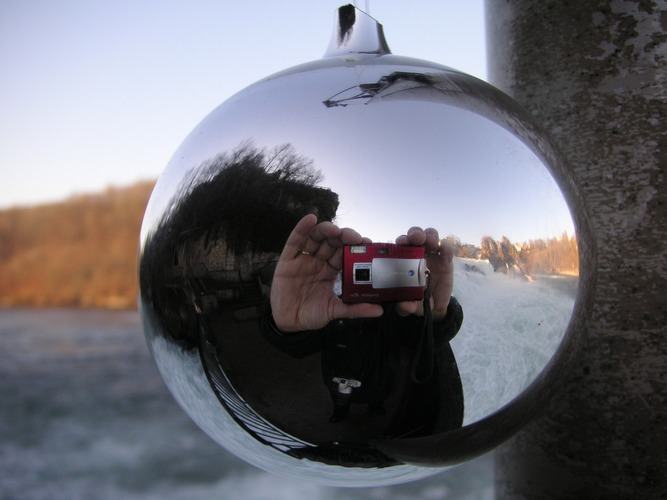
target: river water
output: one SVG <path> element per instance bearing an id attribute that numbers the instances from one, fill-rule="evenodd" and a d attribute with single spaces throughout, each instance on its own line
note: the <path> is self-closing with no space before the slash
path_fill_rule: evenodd
<path id="1" fill-rule="evenodd" d="M 232 499 L 241 498 L 245 500 L 309 498 L 318 499 L 445 499 L 484 500 L 493 498 L 493 457 L 488 455 L 420 481 L 396 486 L 353 489 L 322 486 L 273 475 L 245 463 L 218 446 L 193 423 L 174 401 L 166 389 L 148 352 L 137 314 L 133 312 L 11 309 L 0 312 L 0 499 Z"/>

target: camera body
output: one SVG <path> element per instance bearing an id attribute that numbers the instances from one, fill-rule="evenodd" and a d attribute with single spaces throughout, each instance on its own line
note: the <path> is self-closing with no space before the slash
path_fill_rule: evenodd
<path id="1" fill-rule="evenodd" d="M 342 301 L 346 303 L 377 303 L 422 300 L 426 286 L 426 264 L 424 247 L 401 245 L 386 243 L 371 243 L 358 245 L 345 245 L 343 249 Z"/>

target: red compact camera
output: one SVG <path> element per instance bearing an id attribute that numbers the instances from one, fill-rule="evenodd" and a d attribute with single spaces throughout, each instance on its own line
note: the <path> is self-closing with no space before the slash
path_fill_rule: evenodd
<path id="1" fill-rule="evenodd" d="M 343 247 L 342 301 L 346 303 L 377 303 L 422 300 L 426 286 L 426 264 L 424 247 L 401 245 L 386 243 L 371 243 L 373 244 L 347 245 Z"/>

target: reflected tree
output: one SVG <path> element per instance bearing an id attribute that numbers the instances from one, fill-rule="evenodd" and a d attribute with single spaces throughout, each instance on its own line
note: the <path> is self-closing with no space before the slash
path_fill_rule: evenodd
<path id="1" fill-rule="evenodd" d="M 330 190 L 315 186 L 323 179 L 321 172 L 316 169 L 312 160 L 296 153 L 292 145 L 288 144 L 279 146 L 270 151 L 245 143 L 230 154 L 219 155 L 202 167 L 193 169 L 171 204 L 172 208 L 163 226 L 169 226 L 169 232 L 187 233 L 195 230 L 206 234 L 207 238 L 224 238 L 230 250 L 238 255 L 247 252 L 279 252 L 291 230 L 299 219 L 308 213 L 315 213 L 320 220 L 333 220 L 338 206 L 338 196 Z"/>
<path id="2" fill-rule="evenodd" d="M 311 159 L 298 154 L 292 145 L 284 144 L 269 150 L 258 148 L 248 141 L 229 153 L 220 155 L 190 170 L 184 178 L 143 250 L 140 260 L 140 276 L 143 294 L 160 309 L 164 327 L 175 338 L 193 348 L 196 342 L 197 313 L 211 306 L 211 301 L 259 300 L 256 293 L 250 297 L 247 292 L 256 288 L 258 274 L 270 281 L 271 272 L 263 272 L 278 256 L 291 230 L 304 215 L 314 212 L 320 220 L 333 220 L 339 203 L 337 194 L 317 185 L 323 178 Z M 244 290 L 244 282 L 253 284 Z"/>

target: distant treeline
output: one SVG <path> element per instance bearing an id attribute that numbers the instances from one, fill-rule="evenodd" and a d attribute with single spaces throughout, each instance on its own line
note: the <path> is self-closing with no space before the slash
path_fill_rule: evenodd
<path id="1" fill-rule="evenodd" d="M 135 308 L 137 295 L 136 262 L 140 227 L 144 211 L 154 183 L 150 181 L 123 188 L 109 188 L 103 193 L 73 197 L 60 203 L 0 210 L 0 305 L 7 307 L 12 306 L 114 308 Z"/>
<path id="2" fill-rule="evenodd" d="M 524 268 L 527 274 L 532 275 L 547 274 L 552 275 L 579 275 L 578 256 L 578 246 L 576 238 L 565 233 L 561 237 L 544 240 L 532 240 L 522 244 L 519 248 L 519 261 Z"/>
<path id="3" fill-rule="evenodd" d="M 456 249 L 458 256 L 477 259 L 488 260 L 496 272 L 519 272 L 526 275 L 579 275 L 577 238 L 564 233 L 559 237 L 555 238 L 531 240 L 520 244 L 513 243 L 506 237 L 496 240 L 489 236 L 483 237 L 479 247 L 467 244 L 463 244 L 454 237 L 449 237 Z"/>
<path id="4" fill-rule="evenodd" d="M 59 203 L 0 210 L 0 307 L 30 306 L 43 307 L 135 308 L 137 295 L 137 254 L 140 226 L 154 182 L 149 181 L 122 188 L 109 188 L 103 193 L 78 196 Z M 526 274 L 578 274 L 578 254 L 576 238 L 565 234 L 561 237 L 515 244 L 503 237 L 500 241 L 486 236 L 479 246 L 464 244 L 454 240 L 459 256 L 488 259 L 499 273 L 516 268 Z"/>

